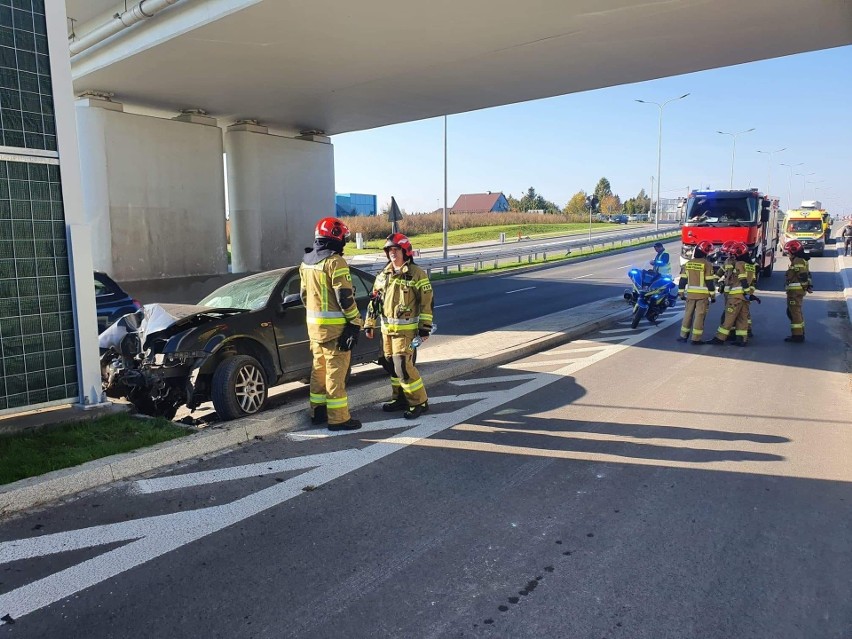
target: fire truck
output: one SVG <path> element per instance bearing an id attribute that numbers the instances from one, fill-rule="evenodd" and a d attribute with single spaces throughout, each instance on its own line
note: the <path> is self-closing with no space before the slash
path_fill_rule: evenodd
<path id="1" fill-rule="evenodd" d="M 775 260 L 775 252 L 778 242 L 779 198 L 761 194 L 758 189 L 742 190 L 712 190 L 694 191 L 688 196 L 681 233 L 682 238 L 681 265 L 692 258 L 695 247 L 699 242 L 707 240 L 718 250 L 724 242 L 731 240 L 744 242 L 748 247 L 759 275 L 768 276 L 772 274 Z M 710 259 L 716 259 L 715 253 Z"/>

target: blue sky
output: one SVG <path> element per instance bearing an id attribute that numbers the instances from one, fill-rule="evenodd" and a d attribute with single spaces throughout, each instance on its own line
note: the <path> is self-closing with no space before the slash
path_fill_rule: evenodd
<path id="1" fill-rule="evenodd" d="M 635 99 L 662 102 L 688 92 L 692 95 L 664 107 L 663 124 L 661 198 L 683 195 L 688 187 L 730 188 L 732 136 L 718 134 L 716 130 L 735 132 L 755 127 L 755 131 L 737 136 L 733 188 L 757 187 L 766 192 L 770 156 L 756 152 L 788 148 L 772 156 L 770 191 L 788 208 L 788 200 L 819 199 L 835 214 L 852 214 L 852 46 L 833 49 L 448 116 L 448 206 L 462 193 L 499 191 L 519 197 L 530 187 L 562 207 L 577 190 L 592 190 L 600 178 L 606 176 L 623 200 L 651 187 L 651 175 L 656 177 L 659 110 L 656 106 L 636 103 Z M 430 211 L 443 205 L 443 117 L 334 136 L 336 191 L 377 194 L 380 207 L 393 196 L 407 212 Z M 779 163 L 803 164 L 794 168 L 791 189 L 789 169 Z"/>

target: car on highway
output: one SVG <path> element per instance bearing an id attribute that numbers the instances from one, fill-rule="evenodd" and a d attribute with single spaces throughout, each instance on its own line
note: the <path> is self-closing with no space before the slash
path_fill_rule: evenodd
<path id="1" fill-rule="evenodd" d="M 94 283 L 98 332 L 100 334 L 109 326 L 126 314 L 135 312 L 141 309 L 141 304 L 125 292 L 110 276 L 103 272 L 94 271 Z"/>
<path id="2" fill-rule="evenodd" d="M 271 386 L 309 378 L 312 362 L 305 320 L 305 309 L 299 296 L 300 280 L 298 267 L 287 267 L 248 276 L 220 287 L 194 305 L 176 304 L 146 304 L 142 310 L 122 318 L 100 336 L 102 378 L 104 390 L 109 397 L 127 399 L 142 413 L 171 419 L 183 404 L 192 409 L 211 400 L 220 420 L 227 420 L 256 413 L 263 409 Z M 354 267 L 350 269 L 358 309 L 364 316 L 375 277 Z M 378 361 L 382 339 L 361 339 L 352 354 L 352 364 Z"/>
<path id="3" fill-rule="evenodd" d="M 629 220 L 627 214 L 619 214 L 613 216 L 610 218 L 613 223 L 620 224 L 627 224 Z"/>

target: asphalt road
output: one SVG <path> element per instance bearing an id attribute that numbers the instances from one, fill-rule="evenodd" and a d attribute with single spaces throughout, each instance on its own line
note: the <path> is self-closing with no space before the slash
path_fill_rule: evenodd
<path id="1" fill-rule="evenodd" d="M 762 289 L 763 304 L 754 310 L 756 338 L 747 349 L 676 344 L 679 308 L 657 326 L 616 326 L 515 363 L 429 388 L 432 411 L 413 424 L 370 409 L 359 415 L 369 427 L 360 433 L 330 436 L 323 429 L 283 435 L 0 522 L 0 617 L 15 612 L 0 629 L 0 637 L 289 637 L 720 638 L 852 638 L 852 447 L 849 326 L 829 257 L 812 259 L 817 293 L 806 300 L 807 343 L 783 343 L 788 330 L 779 273 Z M 477 309 L 497 299 L 506 317 L 544 307 L 550 298 L 574 300 L 620 288 L 631 257 L 619 256 L 478 282 L 476 299 L 462 309 L 462 281 L 438 286 L 446 339 L 457 338 L 459 321 L 495 322 Z"/>

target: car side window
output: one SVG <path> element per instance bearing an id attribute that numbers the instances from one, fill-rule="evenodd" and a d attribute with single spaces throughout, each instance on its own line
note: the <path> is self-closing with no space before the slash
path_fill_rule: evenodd
<path id="1" fill-rule="evenodd" d="M 359 274 L 350 270 L 353 284 L 355 299 L 361 299 L 369 296 L 372 290 L 372 284 L 368 285 Z"/>
<path id="2" fill-rule="evenodd" d="M 282 300 L 288 296 L 294 294 L 299 295 L 301 282 L 299 273 L 297 271 L 286 281 L 282 289 L 281 296 Z"/>
<path id="3" fill-rule="evenodd" d="M 111 294 L 110 289 L 102 282 L 95 280 L 94 283 L 95 293 L 96 297 L 102 297 Z"/>

